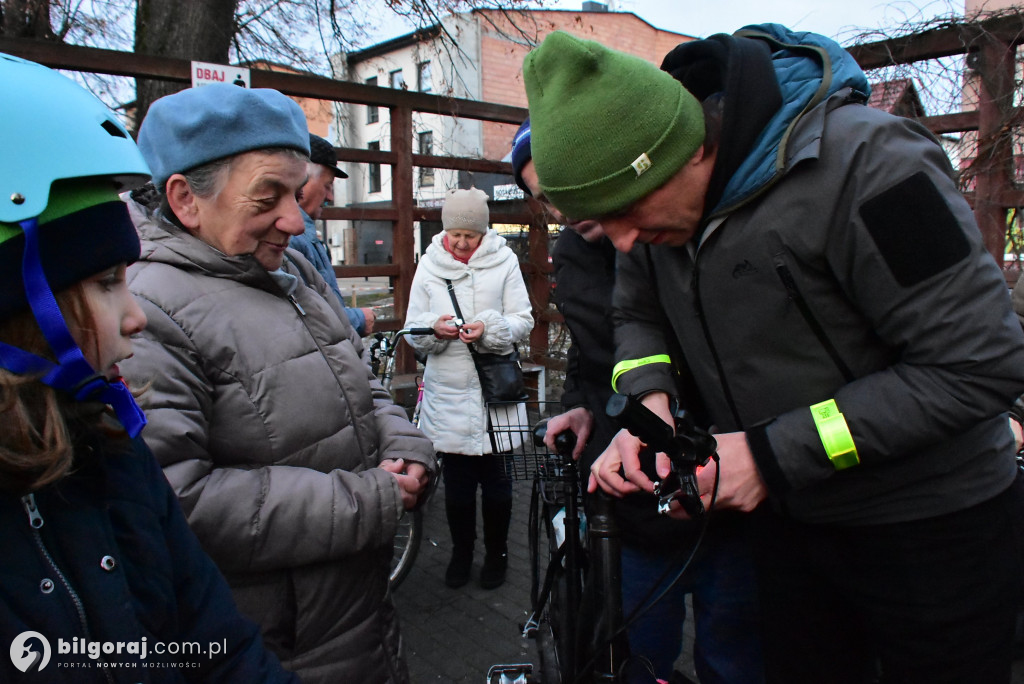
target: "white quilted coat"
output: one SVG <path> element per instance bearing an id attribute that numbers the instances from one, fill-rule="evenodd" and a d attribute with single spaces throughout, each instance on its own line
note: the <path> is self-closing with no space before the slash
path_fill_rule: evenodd
<path id="1" fill-rule="evenodd" d="M 514 342 L 525 341 L 533 325 L 532 308 L 516 255 L 506 244 L 506 239 L 489 229 L 467 265 L 458 261 L 443 247 L 444 232 L 436 235 L 420 261 L 413 281 L 405 327 L 432 327 L 443 314 L 456 314 L 444 279 L 451 279 L 465 322 L 482 321 L 485 326 L 482 338 L 475 344 L 480 352 L 509 353 Z M 477 373 L 467 346 L 459 340 L 441 340 L 431 336 L 406 337 L 413 346 L 429 355 L 424 376 L 424 395 L 421 416 L 421 429 L 432 441 L 437 451 L 470 455 L 492 453 L 491 442 L 487 434 L 487 418 Z"/>

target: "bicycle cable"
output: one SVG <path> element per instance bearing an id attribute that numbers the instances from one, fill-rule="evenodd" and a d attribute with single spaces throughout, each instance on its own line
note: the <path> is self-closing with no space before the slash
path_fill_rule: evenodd
<path id="1" fill-rule="evenodd" d="M 595 653 L 578 671 L 577 677 L 572 684 L 583 684 L 585 675 L 591 666 L 595 664 L 602 653 L 613 644 L 614 640 L 625 632 L 641 617 L 661 601 L 681 579 L 692 562 L 700 547 L 709 525 L 712 511 L 716 502 L 720 480 L 720 461 L 717 452 L 711 456 L 716 465 L 714 482 L 708 508 L 696 540 L 685 561 L 678 571 L 673 570 L 675 558 L 683 556 L 682 549 L 678 551 L 666 569 L 652 585 L 646 596 L 639 602 L 632 612 L 623 622 L 622 626 L 608 638 L 599 648 L 595 649 Z M 674 571 L 676 574 L 669 584 L 655 597 L 658 588 Z M 620 672 L 614 673 L 615 681 L 620 681 L 621 669 L 629 663 L 628 659 L 620 665 Z"/>

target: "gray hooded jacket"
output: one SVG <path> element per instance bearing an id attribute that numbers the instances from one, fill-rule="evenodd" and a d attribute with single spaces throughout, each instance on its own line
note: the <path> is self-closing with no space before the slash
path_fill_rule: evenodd
<path id="1" fill-rule="evenodd" d="M 870 524 L 918 519 L 958 511 L 991 498 L 1009 486 L 1017 471 L 1005 411 L 1024 388 L 1024 337 L 1012 313 L 1003 276 L 984 247 L 970 209 L 953 182 L 949 162 L 934 138 L 918 124 L 864 107 L 850 87 L 842 87 L 813 107 L 782 112 L 792 123 L 761 142 L 753 154 L 779 160 L 773 171 L 716 208 L 698 243 L 678 248 L 640 246 L 620 259 L 615 296 L 619 392 L 675 391 L 670 365 L 653 361 L 681 349 L 718 431 L 744 431 L 774 504 L 799 520 L 813 523 Z M 848 423 L 861 464 L 838 471 L 828 459 L 809 407 L 833 398 Z M 814 74 L 813 64 L 801 68 L 793 51 L 779 48 L 774 54 L 784 96 Z M 822 80 L 819 66 L 811 89 Z"/>

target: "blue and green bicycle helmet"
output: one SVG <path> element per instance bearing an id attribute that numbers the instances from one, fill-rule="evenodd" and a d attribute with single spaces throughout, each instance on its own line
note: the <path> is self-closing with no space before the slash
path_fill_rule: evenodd
<path id="1" fill-rule="evenodd" d="M 0 320 L 30 309 L 56 358 L 56 363 L 0 341 L 0 366 L 15 374 L 39 374 L 43 383 L 69 394 L 77 401 L 101 401 L 112 406 L 130 436 L 138 435 L 146 421 L 124 382 L 111 382 L 94 371 L 74 341 L 52 293 L 120 263 L 137 260 L 140 248 L 137 234 L 118 193 L 143 184 L 151 174 L 129 133 L 108 108 L 78 84 L 46 67 L 0 53 L 0 149 L 5 150 L 0 165 Z"/>

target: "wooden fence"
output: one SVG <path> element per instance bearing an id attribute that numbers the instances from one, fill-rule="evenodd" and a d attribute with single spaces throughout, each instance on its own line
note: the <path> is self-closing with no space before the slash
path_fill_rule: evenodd
<path id="1" fill-rule="evenodd" d="M 390 151 L 338 148 L 339 159 L 350 163 L 391 165 L 392 202 L 389 208 L 332 207 L 324 210 L 324 219 L 390 221 L 393 226 L 393 263 L 334 267 L 338 277 L 388 276 L 394 283 L 395 319 L 380 323 L 382 329 L 395 329 L 405 317 L 415 264 L 413 228 L 416 221 L 440 221 L 440 209 L 417 206 L 414 197 L 414 167 L 511 174 L 511 165 L 493 160 L 414 154 L 413 112 L 423 112 L 518 125 L 528 114 L 524 108 L 365 85 L 309 75 L 252 69 L 251 87 L 273 88 L 296 97 L 387 107 L 390 111 Z M 972 69 L 979 75 L 978 109 L 920 120 L 936 134 L 977 130 L 978 148 L 971 171 L 975 175 L 974 191 L 968 194 L 988 248 L 996 260 L 1002 263 L 1007 227 L 1007 210 L 1024 206 L 1024 196 L 1014 182 L 1012 134 L 1021 121 L 1021 110 L 1013 105 L 1017 79 L 1015 49 L 1024 39 L 1024 15 L 1014 14 L 975 23 L 952 25 L 931 31 L 850 47 L 849 51 L 866 70 L 961 54 L 968 55 Z M 22 39 L 0 38 L 0 51 L 56 68 L 87 72 L 190 83 L 190 61 Z M 531 357 L 542 364 L 547 358 L 549 324 L 559 316 L 549 309 L 548 231 L 539 206 L 530 199 L 508 203 L 490 216 L 494 222 L 530 225 L 528 258 L 522 265 L 535 309 L 536 326 L 531 335 Z M 402 370 L 410 370 L 411 358 L 403 358 Z"/>

